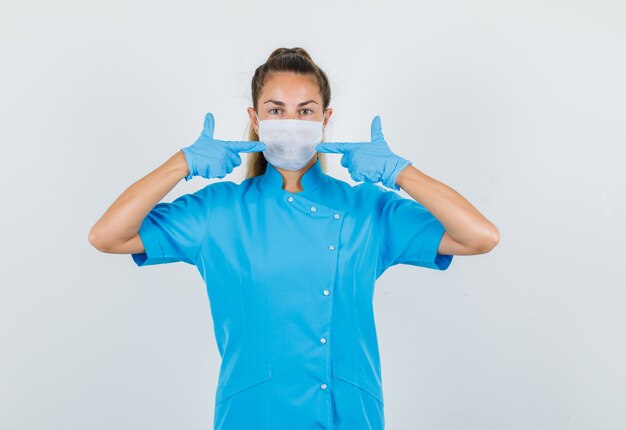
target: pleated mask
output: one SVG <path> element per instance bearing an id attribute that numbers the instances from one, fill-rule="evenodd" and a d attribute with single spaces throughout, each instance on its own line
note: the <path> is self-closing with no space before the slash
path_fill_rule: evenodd
<path id="1" fill-rule="evenodd" d="M 323 136 L 323 121 L 318 121 L 294 119 L 269 119 L 261 120 L 256 116 L 259 123 L 259 140 L 265 144 L 266 148 L 263 153 L 268 162 L 275 166 L 288 170 L 298 170 L 305 166 L 316 153 L 315 146 L 322 142 Z"/>

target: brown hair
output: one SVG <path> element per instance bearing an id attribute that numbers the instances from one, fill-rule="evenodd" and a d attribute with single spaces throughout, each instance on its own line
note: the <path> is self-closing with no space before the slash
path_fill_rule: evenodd
<path id="1" fill-rule="evenodd" d="M 320 67 L 315 64 L 307 51 L 299 47 L 293 48 L 278 48 L 273 51 L 265 62 L 256 69 L 251 82 L 252 105 L 258 112 L 257 105 L 265 82 L 273 72 L 291 72 L 304 75 L 309 75 L 315 78 L 318 84 L 324 112 L 328 108 L 331 97 L 331 91 L 327 76 Z M 268 163 L 262 152 L 251 152 L 246 154 L 247 158 L 246 165 L 246 178 L 254 177 L 264 173 Z M 249 123 L 248 140 L 253 141 L 261 140 L 254 129 Z M 323 152 L 317 152 L 322 170 L 326 173 L 326 159 Z"/>

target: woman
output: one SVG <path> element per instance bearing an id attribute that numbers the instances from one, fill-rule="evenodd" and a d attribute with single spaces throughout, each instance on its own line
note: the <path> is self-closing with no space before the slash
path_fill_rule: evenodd
<path id="1" fill-rule="evenodd" d="M 214 118 L 207 113 L 203 132 L 194 144 L 181 150 L 155 170 L 129 187 L 113 204 L 92 229 L 88 239 L 99 251 L 130 254 L 138 266 L 182 261 L 195 265 L 206 283 L 218 349 L 222 359 L 215 399 L 214 428 L 219 429 L 383 429 L 384 425 L 382 379 L 372 304 L 375 280 L 391 265 L 406 264 L 445 271 L 454 256 L 486 253 L 499 242 L 498 229 L 454 190 L 417 170 L 411 162 L 393 153 L 384 138 L 378 115 L 371 124 L 371 142 L 323 143 L 323 130 L 332 114 L 328 79 L 303 48 L 279 48 L 272 53 L 266 63 L 257 68 L 252 81 L 252 107 L 247 108 L 251 123 L 249 141 L 226 141 L 214 139 Z M 158 203 L 184 177 L 222 178 L 242 162 L 238 152 L 248 152 L 248 176 L 239 185 L 231 181 L 214 182 L 191 194 L 186 194 L 169 203 Z M 324 152 L 342 154 L 341 163 L 358 183 L 356 187 L 325 174 Z M 414 198 L 409 200 L 392 191 L 402 188 Z"/>

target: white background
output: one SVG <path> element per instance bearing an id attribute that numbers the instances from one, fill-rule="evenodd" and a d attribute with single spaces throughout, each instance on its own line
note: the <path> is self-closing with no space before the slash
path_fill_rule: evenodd
<path id="1" fill-rule="evenodd" d="M 137 268 L 129 255 L 101 254 L 86 241 L 90 227 L 125 189 L 199 136 L 206 111 L 214 112 L 216 139 L 244 140 L 252 73 L 276 47 L 305 47 L 331 80 L 333 114 L 327 141 L 368 141 L 372 117 L 379 114 L 389 147 L 426 173 L 456 189 L 499 228 L 502 242 L 489 254 L 456 257 L 447 272 L 403 265 L 390 268 L 376 283 L 375 309 L 381 353 L 387 429 L 444 429 L 626 429 L 626 380 L 624 251 L 626 208 L 624 156 L 626 112 L 626 7 L 621 1 L 377 1 L 253 2 L 61 1 L 2 2 L 0 13 L 0 190 L 2 197 L 0 254 L 0 429 L 211 429 L 219 362 L 205 288 L 195 268 L 183 263 Z M 207 179 L 179 183 L 165 201 L 206 185 Z M 354 184 L 336 154 L 328 154 L 333 176 Z M 242 181 L 243 165 L 222 180 Z"/>

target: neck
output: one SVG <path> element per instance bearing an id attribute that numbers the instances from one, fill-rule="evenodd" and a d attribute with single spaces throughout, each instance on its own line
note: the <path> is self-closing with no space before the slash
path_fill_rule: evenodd
<path id="1" fill-rule="evenodd" d="M 318 158 L 316 154 L 307 164 L 300 169 L 295 171 L 287 170 L 277 167 L 274 168 L 280 173 L 283 178 L 283 189 L 290 192 L 294 193 L 298 192 L 303 191 L 301 183 L 301 179 L 304 173 L 316 163 Z"/>

